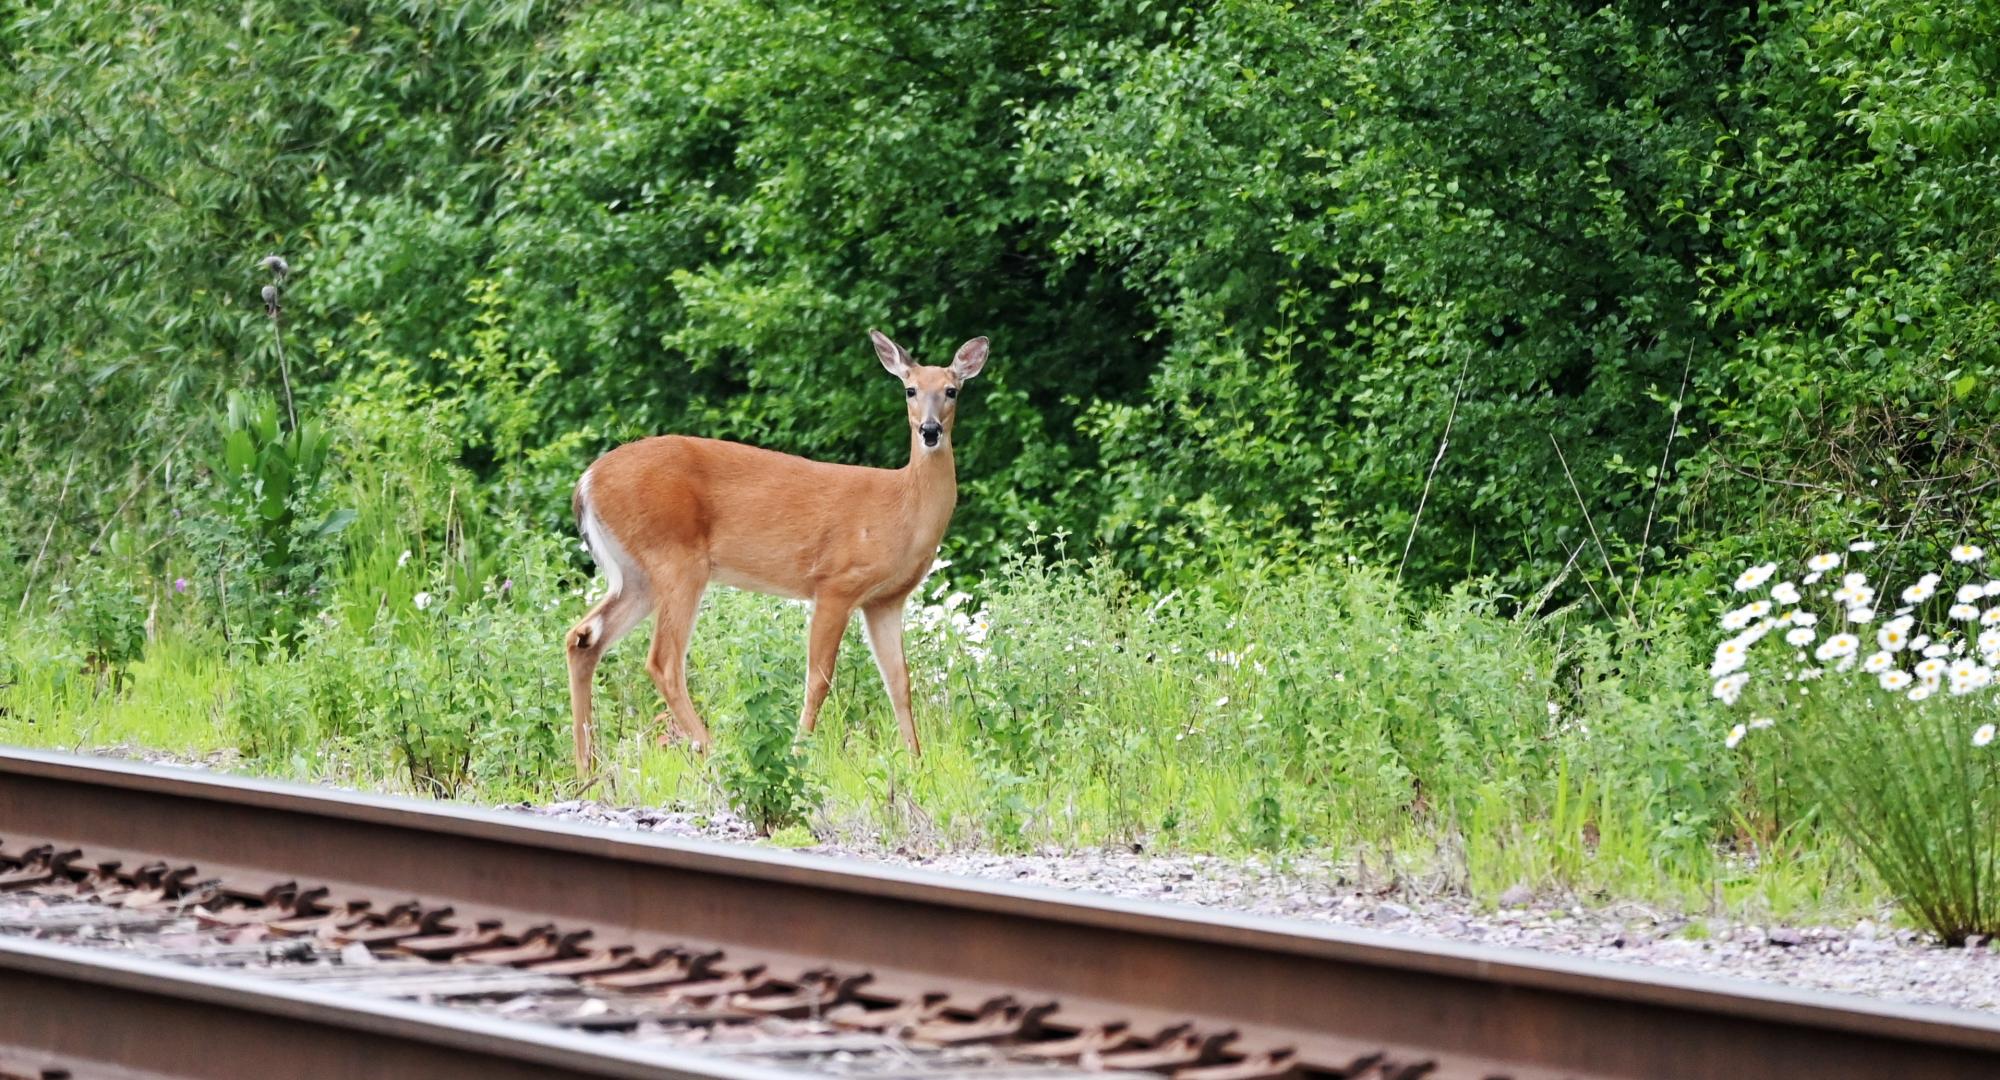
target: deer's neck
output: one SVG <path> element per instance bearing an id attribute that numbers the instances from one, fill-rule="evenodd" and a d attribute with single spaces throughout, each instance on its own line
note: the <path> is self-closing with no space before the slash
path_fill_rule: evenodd
<path id="1" fill-rule="evenodd" d="M 941 540 L 955 507 L 956 497 L 955 464 L 949 442 L 935 450 L 924 447 L 919 436 L 913 432 L 911 438 L 911 458 L 904 470 L 913 537 L 924 549 L 933 551 Z"/>

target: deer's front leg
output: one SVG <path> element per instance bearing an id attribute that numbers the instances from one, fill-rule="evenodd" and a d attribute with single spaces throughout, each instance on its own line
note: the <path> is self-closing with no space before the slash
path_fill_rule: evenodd
<path id="1" fill-rule="evenodd" d="M 911 704 L 908 670 L 903 645 L 903 621 L 906 597 L 900 597 L 877 603 L 863 609 L 869 643 L 907 746 L 913 758 L 922 755 Z"/>
<path id="2" fill-rule="evenodd" d="M 843 634 L 853 610 L 852 600 L 821 595 L 814 600 L 809 626 L 808 647 L 808 668 L 804 700 L 799 727 L 801 736 L 810 734 L 816 726 L 819 710 L 830 687 Z"/>

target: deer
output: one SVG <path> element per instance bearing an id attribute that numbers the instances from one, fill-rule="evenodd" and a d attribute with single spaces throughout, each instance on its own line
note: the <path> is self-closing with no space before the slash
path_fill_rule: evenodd
<path id="1" fill-rule="evenodd" d="M 578 775 L 593 772 L 592 682 L 603 654 L 650 614 L 655 630 L 645 667 L 668 708 L 653 719 L 663 747 L 678 735 L 702 753 L 711 745 L 709 731 L 689 698 L 686 657 L 702 598 L 711 582 L 810 602 L 806 681 L 798 728 L 801 740 L 811 735 L 832 682 L 838 650 L 854 611 L 861 611 L 866 636 L 909 754 L 921 757 L 903 645 L 904 604 L 932 567 L 957 502 L 952 434 L 960 390 L 984 367 L 990 343 L 984 336 L 963 343 L 948 366 L 922 366 L 886 335 L 871 329 L 868 336 L 883 367 L 902 384 L 909 435 L 909 463 L 895 470 L 824 462 L 736 442 L 680 435 L 655 436 L 627 443 L 600 456 L 580 475 L 571 505 L 587 548 L 606 579 L 607 591 L 565 635 Z"/>

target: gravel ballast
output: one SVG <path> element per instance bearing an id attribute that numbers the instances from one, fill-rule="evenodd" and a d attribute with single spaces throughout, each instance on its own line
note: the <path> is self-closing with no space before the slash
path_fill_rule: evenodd
<path id="1" fill-rule="evenodd" d="M 1288 859 L 1283 865 L 1207 856 L 1157 855 L 1115 850 L 1010 855 L 968 851 L 928 854 L 824 843 L 799 850 L 974 877 L 1487 945 L 1516 948 L 1855 994 L 1881 1000 L 2000 1012 L 2000 957 L 1987 947 L 1945 948 L 1909 930 L 1889 929 L 1865 919 L 1853 926 L 1762 926 L 1656 911 L 1633 903 L 1593 909 L 1536 897 L 1521 888 L 1507 891 L 1498 910 L 1488 910 L 1460 896 L 1389 895 L 1348 885 L 1336 866 L 1306 859 Z M 518 805 L 506 808 L 537 816 L 707 840 L 756 842 L 755 829 L 727 814 L 699 814 L 569 801 L 542 806 Z"/>

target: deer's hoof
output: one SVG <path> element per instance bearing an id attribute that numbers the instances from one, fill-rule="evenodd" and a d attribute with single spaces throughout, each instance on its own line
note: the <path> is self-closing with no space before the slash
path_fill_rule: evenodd
<path id="1" fill-rule="evenodd" d="M 688 738 L 679 728 L 677 723 L 670 713 L 663 712 L 654 718 L 654 724 L 661 729 L 655 740 L 657 746 L 664 749 L 684 742 L 698 754 L 705 754 L 708 750 L 708 740 L 700 738 Z"/>

